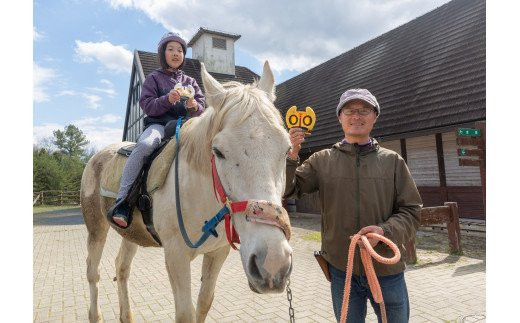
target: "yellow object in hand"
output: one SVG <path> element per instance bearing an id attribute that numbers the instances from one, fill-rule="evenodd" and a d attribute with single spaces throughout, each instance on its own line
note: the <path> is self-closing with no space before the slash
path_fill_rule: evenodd
<path id="1" fill-rule="evenodd" d="M 312 129 L 313 129 L 316 121 L 316 117 L 313 109 L 309 106 L 306 107 L 305 111 L 297 111 L 297 106 L 291 106 L 286 113 L 286 124 L 289 129 L 293 127 L 298 127 L 302 128 L 306 130 L 305 134 L 310 134 Z"/>

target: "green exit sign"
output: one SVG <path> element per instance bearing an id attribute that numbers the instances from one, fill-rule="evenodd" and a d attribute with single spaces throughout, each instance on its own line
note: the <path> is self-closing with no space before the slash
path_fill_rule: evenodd
<path id="1" fill-rule="evenodd" d="M 459 134 L 457 135 L 465 136 L 476 137 L 480 137 L 481 135 L 481 130 L 479 129 L 463 128 L 459 128 L 457 132 Z"/>
<path id="2" fill-rule="evenodd" d="M 462 149 L 458 149 L 458 155 L 461 156 L 467 156 L 467 149 L 461 148 Z"/>

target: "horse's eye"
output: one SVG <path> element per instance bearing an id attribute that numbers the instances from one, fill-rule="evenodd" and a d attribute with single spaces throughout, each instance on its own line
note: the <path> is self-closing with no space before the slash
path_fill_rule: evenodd
<path id="1" fill-rule="evenodd" d="M 218 158 L 225 159 L 225 157 L 220 150 L 214 147 L 213 146 L 213 151 Z"/>

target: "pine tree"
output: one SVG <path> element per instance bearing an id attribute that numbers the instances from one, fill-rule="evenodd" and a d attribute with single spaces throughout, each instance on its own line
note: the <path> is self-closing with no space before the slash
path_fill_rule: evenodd
<path id="1" fill-rule="evenodd" d="M 57 130 L 53 132 L 54 138 L 53 142 L 60 151 L 66 154 L 70 157 L 76 156 L 78 157 L 82 156 L 84 152 L 84 148 L 89 142 L 86 138 L 82 131 L 74 125 L 70 124 L 65 127 L 65 131 Z"/>

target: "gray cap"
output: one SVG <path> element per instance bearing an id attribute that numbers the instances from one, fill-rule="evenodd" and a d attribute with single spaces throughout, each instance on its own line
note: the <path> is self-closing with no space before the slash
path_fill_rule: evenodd
<path id="1" fill-rule="evenodd" d="M 372 106 L 377 109 L 377 115 L 381 114 L 380 113 L 380 107 L 375 97 L 366 89 L 349 89 L 342 94 L 338 105 L 336 109 L 336 114 L 338 117 L 342 107 L 348 102 L 357 99 L 361 100 L 366 102 Z"/>

